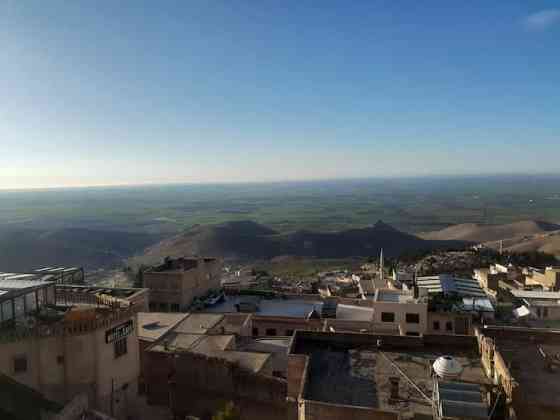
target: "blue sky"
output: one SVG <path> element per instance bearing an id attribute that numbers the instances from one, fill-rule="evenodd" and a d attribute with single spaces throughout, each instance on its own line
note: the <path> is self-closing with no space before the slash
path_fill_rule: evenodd
<path id="1" fill-rule="evenodd" d="M 374 1 L 355 2 L 305 1 L 209 1 L 57 2 L 7 0 L 0 3 L 0 152 L 0 188 L 182 182 L 216 182 L 415 175 L 530 172 L 559 172 L 560 138 L 560 1 L 491 1 L 452 2 Z"/>

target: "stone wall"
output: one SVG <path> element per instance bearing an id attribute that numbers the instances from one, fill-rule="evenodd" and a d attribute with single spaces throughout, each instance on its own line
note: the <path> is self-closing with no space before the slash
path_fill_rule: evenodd
<path id="1" fill-rule="evenodd" d="M 250 331 L 253 336 L 271 336 L 267 331 L 271 332 L 275 330 L 276 336 L 291 336 L 295 330 L 322 331 L 324 327 L 324 321 L 319 319 L 313 319 L 307 320 L 302 318 L 282 317 L 272 317 L 252 315 L 250 321 Z M 253 332 L 258 332 L 258 334 L 253 334 Z"/>
<path id="2" fill-rule="evenodd" d="M 120 315 L 101 320 L 82 322 L 73 322 L 68 325 L 64 325 L 50 334 L 23 336 L 2 344 L 0 348 L 0 371 L 20 382 L 44 394 L 46 398 L 64 404 L 81 394 L 87 395 L 92 406 L 109 413 L 111 402 L 111 394 L 131 397 L 136 394 L 136 386 L 139 373 L 138 345 L 135 322 L 133 334 L 127 338 L 127 353 L 115 359 L 113 343 L 106 343 L 105 334 L 108 329 L 135 317 L 131 312 L 125 312 Z M 27 361 L 27 368 L 25 372 L 14 372 L 14 357 L 25 357 Z M 121 398 L 122 403 L 113 407 L 122 413 L 121 418 L 125 417 L 127 409 L 125 398 Z M 124 313 L 129 318 L 121 317 Z"/>
<path id="3" fill-rule="evenodd" d="M 305 420 L 338 420 L 342 419 L 347 420 L 399 420 L 399 414 L 395 412 L 384 411 L 371 408 L 351 406 L 304 400 L 303 406 L 299 408 L 304 411 L 303 417 L 300 411 L 300 419 Z"/>
<path id="4" fill-rule="evenodd" d="M 286 419 L 286 404 L 287 382 L 281 379 L 253 373 L 240 368 L 234 363 L 225 360 L 192 353 L 169 354 L 157 352 L 146 353 L 144 370 L 147 384 L 148 402 L 152 404 L 169 405 L 175 413 L 181 416 L 188 414 L 203 417 L 213 414 L 219 407 L 229 401 L 233 401 L 240 410 L 242 418 L 249 420 L 264 418 L 279 419 Z"/>

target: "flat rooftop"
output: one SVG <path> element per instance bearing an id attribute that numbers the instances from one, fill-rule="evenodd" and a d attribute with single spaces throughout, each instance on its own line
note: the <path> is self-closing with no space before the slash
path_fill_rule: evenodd
<path id="1" fill-rule="evenodd" d="M 223 320 L 224 314 L 192 313 L 175 326 L 174 331 L 179 333 L 200 334 L 205 334 Z"/>
<path id="2" fill-rule="evenodd" d="M 309 355 L 309 363 L 306 386 L 303 395 L 304 399 L 328 403 L 372 408 L 388 411 L 398 411 L 402 414 L 415 413 L 432 416 L 432 406 L 422 394 L 432 399 L 433 381 L 431 374 L 431 366 L 439 356 L 450 355 L 463 366 L 463 371 L 458 381 L 478 385 L 482 391 L 490 382 L 485 375 L 476 348 L 476 341 L 469 341 L 470 345 L 460 346 L 451 346 L 435 343 L 428 345 L 416 337 L 378 336 L 382 340 L 392 340 L 378 348 L 375 340 L 363 335 L 315 333 L 298 331 L 291 348 L 292 353 Z M 390 399 L 391 385 L 390 381 L 392 377 L 399 377 L 399 400 Z M 399 370 L 412 380 L 422 392 L 421 393 L 405 379 Z"/>
<path id="3" fill-rule="evenodd" d="M 536 291 L 531 291 L 511 289 L 510 291 L 514 297 L 522 299 L 526 299 L 549 300 L 556 300 L 556 301 L 560 300 L 560 292 Z"/>
<path id="4" fill-rule="evenodd" d="M 560 406 L 560 377 L 558 371 L 552 372 L 547 369 L 545 360 L 539 349 L 540 347 L 549 357 L 560 358 L 560 331 L 518 328 L 512 327 L 490 327 L 481 329 L 481 333 L 494 339 L 498 350 L 510 368 L 511 374 L 520 386 L 521 393 L 529 404 L 555 407 L 557 410 Z"/>
<path id="5" fill-rule="evenodd" d="M 172 313 L 150 312 L 140 312 L 137 314 L 138 318 L 138 339 L 151 342 L 156 341 L 168 332 L 180 322 L 191 314 L 185 313 Z"/>
<path id="6" fill-rule="evenodd" d="M 62 291 L 70 291 L 76 293 L 103 294 L 118 298 L 126 299 L 139 292 L 146 291 L 149 289 L 145 288 L 116 288 L 97 286 L 93 286 L 89 285 L 85 286 L 81 285 L 61 284 L 57 284 L 57 290 Z"/>
<path id="7" fill-rule="evenodd" d="M 320 313 L 324 304 L 320 300 L 312 301 L 300 299 L 281 299 L 279 298 L 267 299 L 255 296 L 226 296 L 224 301 L 216 305 L 204 309 L 205 312 L 220 313 L 237 313 L 236 304 L 250 300 L 258 304 L 258 311 L 253 313 L 260 316 L 287 317 L 306 318 L 309 313 L 314 309 Z M 342 304 L 337 305 L 336 319 L 360 321 L 369 321 L 373 319 L 373 308 Z"/>
<path id="8" fill-rule="evenodd" d="M 83 274 L 83 269 L 76 267 L 46 267 L 22 273 L 4 272 L 0 272 L 0 279 L 5 280 L 26 280 L 49 281 L 63 280 L 69 277 L 73 277 L 74 274 L 81 273 Z M 83 280 L 82 276 L 81 280 Z"/>
<path id="9" fill-rule="evenodd" d="M 404 291 L 397 290 L 383 289 L 379 289 L 376 294 L 374 300 L 379 302 L 400 303 L 414 303 L 417 301 L 412 294 Z"/>
<path id="10" fill-rule="evenodd" d="M 148 352 L 171 353 L 180 353 L 187 352 L 225 360 L 236 364 L 244 369 L 257 373 L 269 362 L 271 355 L 267 353 L 254 351 L 239 351 L 236 347 L 236 338 L 234 334 L 216 334 L 215 329 L 227 321 L 227 315 L 219 314 L 207 314 L 198 313 L 194 314 L 184 314 L 184 318 L 177 321 L 174 326 L 165 329 L 165 332 L 159 335 L 160 339 L 148 348 Z M 159 318 L 159 313 L 152 318 L 148 316 L 143 318 L 153 320 Z M 178 319 L 169 319 L 171 323 Z"/>

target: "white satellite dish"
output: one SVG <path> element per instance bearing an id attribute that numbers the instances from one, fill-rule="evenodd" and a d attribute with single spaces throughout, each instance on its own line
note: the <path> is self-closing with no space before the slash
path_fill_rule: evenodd
<path id="1" fill-rule="evenodd" d="M 461 374 L 463 370 L 462 365 L 455 359 L 451 356 L 448 355 L 439 357 L 434 363 L 432 368 L 438 377 L 444 380 L 450 380 L 458 378 Z"/>

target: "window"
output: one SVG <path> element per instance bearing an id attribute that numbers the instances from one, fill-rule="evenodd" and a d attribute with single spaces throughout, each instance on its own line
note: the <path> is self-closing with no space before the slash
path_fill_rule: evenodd
<path id="1" fill-rule="evenodd" d="M 543 318 L 549 317 L 548 316 L 548 308 L 544 307 L 546 308 L 543 308 Z"/>
<path id="2" fill-rule="evenodd" d="M 27 359 L 26 355 L 20 355 L 14 357 L 14 373 L 23 373 L 27 371 Z"/>
<path id="3" fill-rule="evenodd" d="M 62 355 L 58 355 L 56 359 L 58 365 L 60 365 L 64 364 L 64 356 Z"/>
<path id="4" fill-rule="evenodd" d="M 171 311 L 174 312 L 180 312 L 180 305 L 178 304 L 172 304 L 171 307 Z"/>
<path id="5" fill-rule="evenodd" d="M 541 309 L 539 308 L 537 308 L 537 314 L 538 318 L 541 318 Z"/>
<path id="6" fill-rule="evenodd" d="M 269 336 L 276 336 L 276 329 L 272 328 L 268 328 L 270 329 L 266 329 L 266 335 Z"/>
<path id="7" fill-rule="evenodd" d="M 381 314 L 381 321 L 384 322 L 394 322 L 395 318 L 395 313 L 383 312 Z"/>
<path id="8" fill-rule="evenodd" d="M 152 312 L 156 311 L 158 307 L 158 303 L 154 302 L 150 302 L 149 304 L 149 308 Z"/>
<path id="9" fill-rule="evenodd" d="M 252 335 L 255 336 L 259 336 L 259 329 L 255 327 L 253 327 L 252 330 Z"/>
<path id="10" fill-rule="evenodd" d="M 117 358 L 124 355 L 128 352 L 127 347 L 127 339 L 126 337 L 121 339 L 114 342 L 114 354 L 115 358 Z"/>
<path id="11" fill-rule="evenodd" d="M 406 322 L 409 323 L 414 324 L 418 324 L 420 323 L 420 319 L 419 314 L 411 313 L 407 313 L 406 316 Z"/>
<path id="12" fill-rule="evenodd" d="M 433 324 L 433 329 L 436 330 L 440 330 L 440 322 L 438 321 L 434 321 Z"/>
<path id="13" fill-rule="evenodd" d="M 446 324 L 446 331 L 453 331 L 453 325 L 451 321 L 447 321 Z"/>
<path id="14" fill-rule="evenodd" d="M 294 332 L 294 330 L 292 329 L 287 329 L 285 333 L 286 336 L 292 336 Z"/>
<path id="15" fill-rule="evenodd" d="M 409 336 L 420 336 L 420 333 L 418 332 L 407 332 L 406 335 Z"/>
<path id="16" fill-rule="evenodd" d="M 168 307 L 167 303 L 160 303 L 160 311 L 162 312 L 166 312 L 168 311 Z"/>

